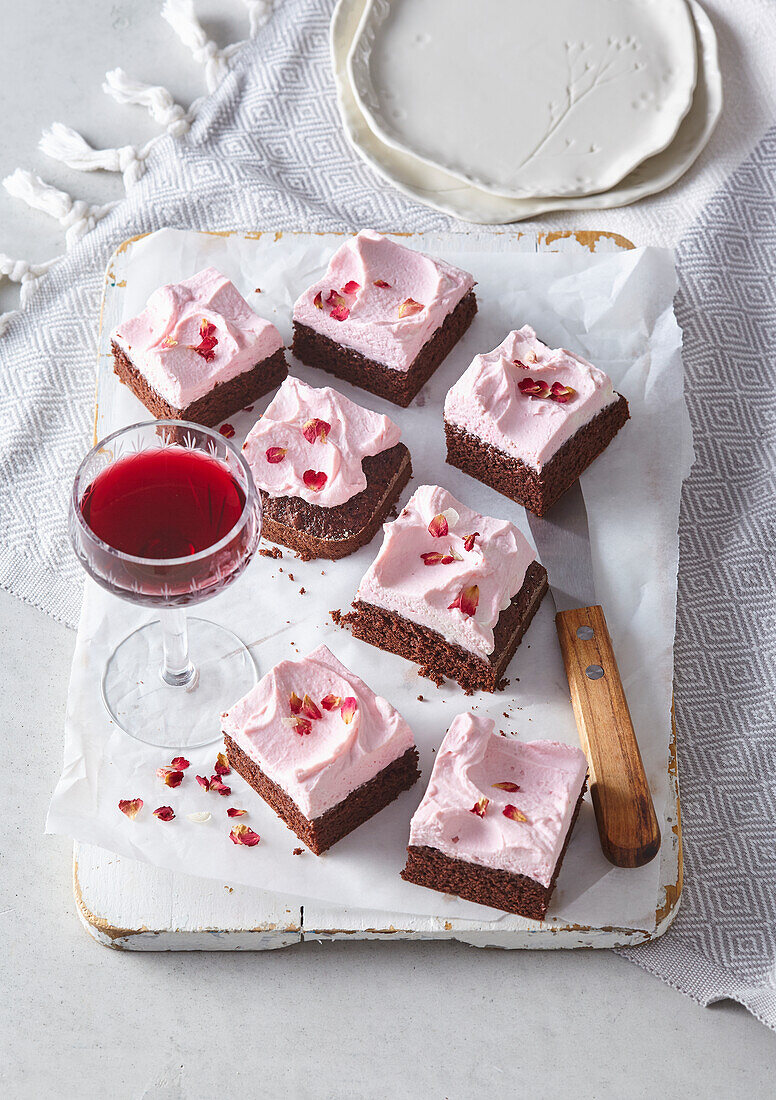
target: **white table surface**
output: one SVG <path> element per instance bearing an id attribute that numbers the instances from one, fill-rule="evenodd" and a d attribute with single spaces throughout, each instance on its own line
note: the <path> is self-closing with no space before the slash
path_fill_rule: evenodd
<path id="1" fill-rule="evenodd" d="M 776 1068 L 774 1035 L 735 1004 L 702 1009 L 635 966 L 607 952 L 501 952 L 436 943 L 305 944 L 279 952 L 168 955 L 108 951 L 90 939 L 77 921 L 71 887 L 71 845 L 42 833 L 46 806 L 61 765 L 61 733 L 74 634 L 44 615 L 0 593 L 0 660 L 5 673 L 0 712 L 6 747 L 0 833 L 0 1095 L 88 1100 L 109 1097 L 155 1100 L 211 1100 L 216 1097 L 466 1099 L 496 1092 L 545 1098 L 770 1097 Z M 82 197 L 102 202 L 121 193 L 118 179 L 100 174 L 84 176 L 56 167 L 34 150 L 42 127 L 57 119 L 81 129 L 97 145 L 145 139 L 154 129 L 142 112 L 116 107 L 99 90 L 104 71 L 119 64 L 141 79 L 164 82 L 185 104 L 202 91 L 201 75 L 158 15 L 161 0 L 63 0 L 2 0 L 0 7 L 0 110 L 3 116 L 0 174 L 24 164 Z M 62 247 L 58 226 L 0 194 L 0 251 L 41 260 Z M 235 0 L 197 0 L 196 6 L 213 38 L 225 44 L 244 32 L 243 6 Z M 22 803 L 12 780 L 22 769 L 35 779 L 38 793 L 31 804 Z M 14 291 L 0 291 L 0 310 L 14 303 Z"/>

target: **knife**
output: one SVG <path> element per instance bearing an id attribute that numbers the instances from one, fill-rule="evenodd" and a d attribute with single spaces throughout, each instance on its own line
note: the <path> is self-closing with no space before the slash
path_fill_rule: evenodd
<path id="1" fill-rule="evenodd" d="M 528 519 L 540 557 L 547 573 L 556 608 L 555 620 L 580 739 L 589 764 L 591 794 L 603 853 L 616 866 L 634 868 L 653 860 L 660 847 L 660 831 L 602 606 L 597 605 L 587 515 L 582 490 L 578 480 L 542 518 L 528 512 Z"/>

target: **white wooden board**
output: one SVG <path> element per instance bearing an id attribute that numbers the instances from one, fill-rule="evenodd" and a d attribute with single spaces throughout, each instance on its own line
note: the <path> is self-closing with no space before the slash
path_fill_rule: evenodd
<path id="1" fill-rule="evenodd" d="M 679 904 L 682 880 L 681 827 L 674 730 L 670 740 L 668 796 L 665 807 L 658 807 L 663 839 L 654 923 L 651 927 L 635 928 L 547 924 L 509 915 L 488 923 L 339 908 L 315 902 L 302 903 L 264 891 L 175 873 L 110 853 L 89 844 L 76 843 L 74 853 L 74 890 L 81 922 L 97 941 L 113 948 L 140 950 L 262 950 L 289 946 L 307 939 L 457 939 L 472 945 L 511 948 L 614 947 L 640 943 L 661 935 L 673 920 Z M 510 231 L 486 236 L 494 248 L 521 251 L 586 250 L 600 252 L 634 247 L 622 237 L 604 232 L 558 232 L 536 235 Z M 100 384 L 113 385 L 111 362 L 104 356 L 99 364 Z M 114 325 L 109 296 L 103 303 L 102 323 L 108 331 Z M 95 416 L 96 438 L 106 433 L 99 404 Z M 117 285 L 112 263 L 106 273 L 106 287 Z M 129 241 L 116 252 L 118 257 Z"/>

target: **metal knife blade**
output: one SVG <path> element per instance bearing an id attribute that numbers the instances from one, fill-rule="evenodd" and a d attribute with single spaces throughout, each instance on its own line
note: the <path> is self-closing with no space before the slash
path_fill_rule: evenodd
<path id="1" fill-rule="evenodd" d="M 578 479 L 552 507 L 546 516 L 540 517 L 527 510 L 529 523 L 541 561 L 548 574 L 549 585 L 555 601 L 557 612 L 597 605 L 587 514 L 581 487 Z"/>

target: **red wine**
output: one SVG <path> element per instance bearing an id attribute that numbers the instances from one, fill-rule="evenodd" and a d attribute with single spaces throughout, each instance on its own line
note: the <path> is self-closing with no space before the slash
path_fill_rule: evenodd
<path id="1" fill-rule="evenodd" d="M 86 524 L 103 542 L 126 554 L 153 559 L 181 558 L 206 550 L 227 535 L 242 516 L 246 494 L 223 463 L 202 453 L 178 447 L 151 449 L 119 459 L 105 468 L 86 489 L 79 505 Z"/>

